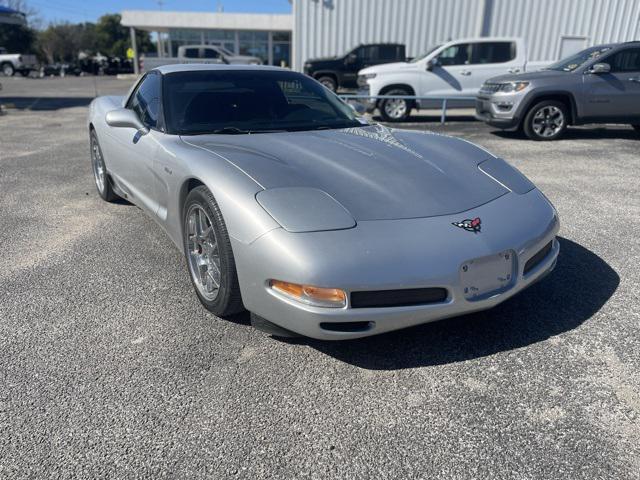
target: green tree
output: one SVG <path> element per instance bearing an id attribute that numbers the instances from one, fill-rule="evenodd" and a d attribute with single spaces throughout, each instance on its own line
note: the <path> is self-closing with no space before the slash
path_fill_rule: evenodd
<path id="1" fill-rule="evenodd" d="M 67 62 L 75 60 L 81 48 L 81 40 L 80 31 L 77 25 L 66 23 L 51 25 L 45 30 L 39 33 L 38 42 L 41 50 L 49 63 L 58 61 L 63 62 Z"/>
<path id="2" fill-rule="evenodd" d="M 35 46 L 36 34 L 34 30 L 24 25 L 0 24 L 0 46 L 4 47 L 9 53 L 33 53 Z"/>
<path id="3" fill-rule="evenodd" d="M 96 47 L 99 52 L 106 55 L 125 57 L 127 49 L 131 47 L 130 35 L 129 29 L 121 25 L 121 16 L 118 14 L 108 14 L 100 17 L 95 28 L 96 40 Z M 145 31 L 136 30 L 136 41 L 139 52 L 147 52 L 154 49 L 149 33 Z"/>

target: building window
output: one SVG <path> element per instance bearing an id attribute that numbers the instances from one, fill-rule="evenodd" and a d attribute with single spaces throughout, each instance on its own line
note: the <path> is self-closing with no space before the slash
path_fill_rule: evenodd
<path id="1" fill-rule="evenodd" d="M 269 54 L 268 45 L 269 47 L 268 36 L 268 32 L 239 31 L 239 54 L 253 56 L 260 58 L 264 63 L 268 63 Z"/>

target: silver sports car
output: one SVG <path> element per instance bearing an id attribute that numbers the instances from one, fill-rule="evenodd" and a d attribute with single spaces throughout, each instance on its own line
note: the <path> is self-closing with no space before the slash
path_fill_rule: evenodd
<path id="1" fill-rule="evenodd" d="M 557 212 L 543 194 L 521 173 L 501 159 L 467 141 L 431 133 L 397 130 L 367 122 L 326 88 L 306 76 L 280 68 L 191 64 L 166 66 L 147 72 L 125 97 L 99 97 L 91 103 L 88 123 L 93 171 L 99 195 L 107 202 L 121 197 L 137 205 L 162 226 L 184 255 L 196 294 L 206 308 L 220 317 L 248 309 L 254 325 L 275 335 L 299 334 L 326 340 L 362 337 L 493 307 L 537 281 L 554 268 L 559 250 Z"/>

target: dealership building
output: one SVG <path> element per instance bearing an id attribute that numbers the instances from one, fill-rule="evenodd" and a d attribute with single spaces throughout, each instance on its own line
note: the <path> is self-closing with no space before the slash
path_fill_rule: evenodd
<path id="1" fill-rule="evenodd" d="M 220 44 L 237 54 L 258 56 L 267 64 L 288 66 L 301 71 L 305 59 L 343 54 L 360 43 L 379 42 L 397 42 L 406 44 L 408 56 L 417 56 L 438 44 L 453 39 L 467 37 L 505 36 L 522 37 L 527 41 L 529 60 L 553 60 L 593 44 L 634 40 L 640 39 L 640 0 L 330 0 L 290 0 L 292 14 L 258 14 L 149 11 L 122 11 L 122 25 L 156 33 L 158 40 L 158 56 L 175 56 L 179 46 L 189 44 Z"/>

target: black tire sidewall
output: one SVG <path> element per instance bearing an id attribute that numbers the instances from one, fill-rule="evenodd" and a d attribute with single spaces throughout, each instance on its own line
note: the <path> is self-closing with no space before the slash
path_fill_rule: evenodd
<path id="1" fill-rule="evenodd" d="M 330 91 L 335 92 L 337 91 L 337 82 L 331 77 L 326 75 L 322 75 L 317 78 L 317 81 L 321 83 L 324 87 L 323 81 L 325 81 L 329 82 L 332 86 L 333 87 L 328 90 L 332 90 Z M 325 88 L 327 88 L 326 85 Z"/>
<path id="2" fill-rule="evenodd" d="M 0 71 L 2 71 L 3 75 L 7 76 L 8 77 L 13 76 L 15 73 L 15 69 L 12 64 L 8 63 L 5 63 L 0 66 Z M 5 68 L 6 68 L 9 67 L 11 72 L 9 75 L 5 74 Z"/>
<path id="3" fill-rule="evenodd" d="M 240 294 L 234 258 L 229 237 L 223 217 L 218 205 L 210 191 L 203 185 L 190 191 L 184 203 L 182 215 L 183 249 L 191 282 L 198 298 L 205 308 L 216 315 L 221 317 L 238 313 L 243 310 Z M 218 294 L 214 300 L 209 300 L 203 297 L 197 287 L 189 266 L 189 257 L 187 237 L 187 213 L 193 205 L 197 205 L 205 211 L 212 223 L 216 237 L 220 259 L 221 273 L 221 284 Z"/>
<path id="4" fill-rule="evenodd" d="M 565 104 L 561 102 L 553 100 L 544 100 L 537 103 L 532 107 L 529 110 L 523 122 L 523 131 L 529 139 L 537 141 L 551 141 L 560 138 L 566 130 L 569 121 L 568 110 Z M 548 137 L 544 137 L 537 134 L 533 129 L 533 119 L 537 111 L 548 106 L 553 106 L 558 108 L 562 111 L 564 118 L 564 124 L 561 129 L 552 136 Z"/>
<path id="5" fill-rule="evenodd" d="M 379 107 L 379 111 L 381 116 L 384 121 L 389 122 L 401 122 L 406 121 L 409 117 L 411 113 L 413 106 L 412 102 L 408 100 L 404 100 L 406 105 L 406 111 L 405 115 L 399 118 L 391 118 L 386 114 L 385 109 L 386 104 L 389 100 L 385 99 L 380 102 Z M 410 95 L 410 93 L 403 89 L 394 89 L 384 93 L 383 95 Z"/>
<path id="6" fill-rule="evenodd" d="M 90 132 L 90 150 L 91 162 L 93 162 L 92 142 L 95 142 L 100 153 L 104 166 L 105 184 L 103 192 L 100 192 L 96 184 L 96 190 L 101 198 L 105 201 L 110 202 L 118 198 L 118 197 L 114 192 L 110 183 L 104 155 L 97 137 L 95 130 L 91 129 Z M 93 170 L 93 164 L 92 166 L 92 173 L 94 176 L 94 185 L 95 183 L 95 174 Z"/>

